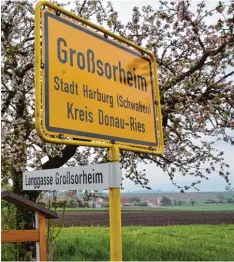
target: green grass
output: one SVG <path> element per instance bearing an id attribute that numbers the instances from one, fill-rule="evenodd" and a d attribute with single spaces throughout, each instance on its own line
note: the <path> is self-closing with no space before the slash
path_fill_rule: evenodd
<path id="1" fill-rule="evenodd" d="M 200 203 L 196 203 L 193 207 L 189 204 L 184 204 L 181 206 L 172 206 L 160 208 L 140 207 L 126 207 L 122 208 L 122 211 L 163 211 L 212 211 L 234 211 L 234 204 L 232 203 L 218 203 L 210 204 Z M 109 208 L 66 208 L 66 211 L 102 211 L 109 210 Z M 63 209 L 58 207 L 57 211 L 62 211 Z"/>
<path id="2" fill-rule="evenodd" d="M 157 227 L 123 227 L 123 260 L 128 261 L 215 261 L 230 261 L 234 259 L 233 238 L 234 240 L 234 225 L 193 225 L 191 226 L 179 226 Z M 109 228 L 97 227 L 75 227 L 71 228 L 64 228 L 56 240 L 54 260 L 59 261 L 108 261 L 110 256 L 109 251 Z"/>
<path id="3" fill-rule="evenodd" d="M 167 210 L 173 210 L 180 211 L 178 210 L 191 211 L 234 211 L 234 204 L 232 203 L 218 203 L 208 204 L 202 203 L 198 203 L 193 206 L 189 205 L 190 204 L 185 204 L 181 206 L 172 206 L 167 208 Z"/>

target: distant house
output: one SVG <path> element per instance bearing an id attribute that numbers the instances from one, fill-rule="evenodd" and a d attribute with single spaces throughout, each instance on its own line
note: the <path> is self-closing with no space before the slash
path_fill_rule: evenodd
<path id="1" fill-rule="evenodd" d="M 161 199 L 159 198 L 152 198 L 151 200 L 150 198 L 149 205 L 150 206 L 154 206 L 161 205 Z"/>
<path id="2" fill-rule="evenodd" d="M 103 199 L 101 198 L 96 198 L 94 201 L 94 206 L 92 207 L 96 208 L 100 208 L 102 203 L 103 203 Z"/>
<path id="3" fill-rule="evenodd" d="M 129 199 L 125 197 L 122 197 L 121 202 L 121 206 L 123 207 L 129 205 Z"/>

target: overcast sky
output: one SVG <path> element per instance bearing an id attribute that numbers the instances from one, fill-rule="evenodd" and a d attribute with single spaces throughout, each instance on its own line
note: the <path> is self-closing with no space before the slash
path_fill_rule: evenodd
<path id="1" fill-rule="evenodd" d="M 150 181 L 149 186 L 155 189 L 160 189 L 164 191 L 169 190 L 179 191 L 176 187 L 172 185 L 168 175 L 159 168 L 154 164 L 146 165 L 142 164 L 142 169 L 146 169 L 147 173 L 147 177 Z M 119 14 L 119 17 L 122 22 L 125 23 L 131 20 L 133 6 L 141 7 L 145 5 L 150 5 L 156 9 L 159 5 L 157 0 L 112 0 L 113 5 L 115 9 Z M 224 191 L 226 185 L 227 185 L 224 179 L 213 173 L 210 175 L 210 179 L 202 182 L 198 187 L 201 191 Z M 221 150 L 225 152 L 225 160 L 230 166 L 230 178 L 233 188 L 234 186 L 234 147 L 223 142 L 219 142 L 216 147 Z M 142 189 L 141 186 L 135 185 L 130 179 L 125 179 L 123 184 L 124 188 L 124 191 L 133 191 L 137 190 Z M 194 178 L 188 176 L 184 177 L 178 173 L 175 180 L 175 181 L 181 185 L 187 185 L 194 181 Z M 209 9 L 216 6 L 219 1 L 215 0 L 208 0 L 206 4 L 207 8 Z M 192 1 L 192 7 L 194 8 L 199 1 Z M 208 19 L 215 19 L 211 17 Z M 216 18 L 219 19 L 218 15 Z M 234 131 L 231 132 L 234 133 Z"/>

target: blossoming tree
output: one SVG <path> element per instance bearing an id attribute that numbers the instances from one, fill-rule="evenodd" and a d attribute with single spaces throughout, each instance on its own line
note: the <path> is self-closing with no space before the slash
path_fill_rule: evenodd
<path id="1" fill-rule="evenodd" d="M 215 142 L 221 140 L 233 146 L 234 142 L 233 134 L 234 120 L 234 90 L 233 86 L 234 46 L 233 26 L 234 2 L 217 2 L 217 6 L 210 10 L 206 10 L 206 4 L 203 0 L 193 9 L 191 1 L 159 1 L 157 10 L 149 6 L 145 6 L 141 9 L 134 7 L 131 21 L 126 24 L 120 22 L 117 14 L 110 3 L 106 4 L 101 1 L 73 1 L 72 11 L 87 19 L 91 19 L 109 30 L 145 47 L 155 54 L 158 66 L 165 144 L 165 152 L 160 156 L 155 156 L 123 151 L 121 155 L 121 162 L 126 171 L 125 176 L 147 188 L 149 180 L 144 170 L 138 168 L 139 163 L 151 163 L 167 172 L 172 182 L 183 191 L 196 186 L 203 179 L 208 179 L 211 172 L 216 172 L 229 183 L 228 165 L 224 161 L 223 152 L 218 151 L 215 147 Z M 75 146 L 52 145 L 41 140 L 36 134 L 34 124 L 34 89 L 34 14 L 33 3 L 26 1 L 4 1 L 1 9 L 2 19 L 2 64 L 2 106 L 1 110 L 2 120 L 2 183 L 7 183 L 12 179 L 14 192 L 22 195 L 22 167 L 28 169 L 42 169 L 57 168 L 65 165 L 76 165 L 87 164 L 91 162 L 105 162 L 107 158 L 107 150 L 86 148 L 81 150 Z M 194 183 L 182 187 L 174 182 L 175 172 L 194 177 Z M 39 192 L 23 192 L 32 200 L 36 200 Z M 48 161 L 42 164 L 42 157 L 48 157 Z"/>

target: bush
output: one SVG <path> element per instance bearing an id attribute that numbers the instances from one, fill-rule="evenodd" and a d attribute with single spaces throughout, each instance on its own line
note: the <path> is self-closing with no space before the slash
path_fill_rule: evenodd
<path id="1" fill-rule="evenodd" d="M 102 202 L 101 207 L 107 208 L 108 206 L 109 208 L 109 202 Z"/>
<path id="2" fill-rule="evenodd" d="M 70 208 L 78 208 L 78 206 L 79 206 L 77 201 L 75 200 L 68 200 L 67 203 L 67 207 Z"/>
<path id="3" fill-rule="evenodd" d="M 222 194 L 218 194 L 217 197 L 217 199 L 221 201 L 222 203 L 225 199 L 225 196 Z"/>
<path id="4" fill-rule="evenodd" d="M 141 201 L 139 204 L 139 206 L 142 206 L 145 207 L 143 206 L 147 207 L 148 205 L 148 201 Z"/>
<path id="5" fill-rule="evenodd" d="M 42 201 L 41 202 L 37 202 L 37 204 L 42 206 L 45 207 L 46 207 L 46 203 Z"/>
<path id="6" fill-rule="evenodd" d="M 164 206 L 168 206 L 172 205 L 172 200 L 169 198 L 164 196 L 161 201 L 161 202 Z"/>
<path id="7" fill-rule="evenodd" d="M 4 209 L 8 207 L 8 202 L 4 200 L 1 200 L 1 208 Z"/>
<path id="8" fill-rule="evenodd" d="M 183 202 L 184 201 L 179 200 L 175 200 L 177 199 L 173 200 L 173 205 L 177 206 L 181 206 Z"/>
<path id="9" fill-rule="evenodd" d="M 84 208 L 85 206 L 85 202 L 83 201 L 78 201 L 78 207 L 80 208 Z"/>
<path id="10" fill-rule="evenodd" d="M 52 204 L 51 204 L 53 208 L 57 209 L 58 208 L 66 208 L 67 206 L 67 201 L 60 201 L 56 202 L 52 202 Z"/>
<path id="11" fill-rule="evenodd" d="M 139 197 L 135 197 L 129 200 L 130 203 L 136 203 L 134 202 L 139 203 L 140 203 L 141 199 Z"/>
<path id="12" fill-rule="evenodd" d="M 234 203 L 234 199 L 232 198 L 226 198 L 227 203 Z"/>

